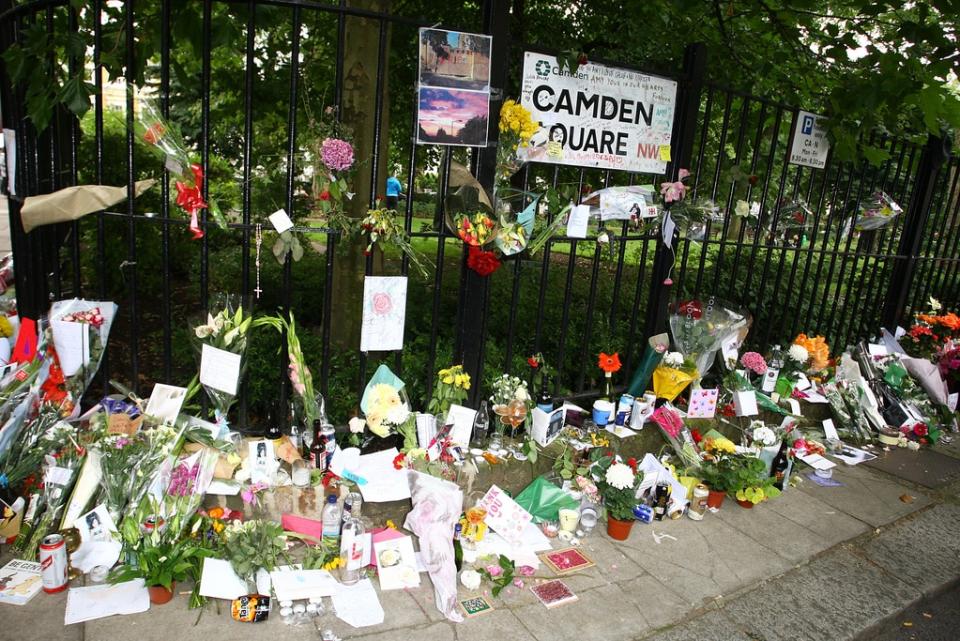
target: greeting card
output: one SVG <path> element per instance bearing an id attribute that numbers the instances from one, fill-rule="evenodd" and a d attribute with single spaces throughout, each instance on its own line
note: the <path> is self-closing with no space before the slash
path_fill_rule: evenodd
<path id="1" fill-rule="evenodd" d="M 532 519 L 532 515 L 524 509 L 497 486 L 493 484 L 478 504 L 487 511 L 485 523 L 512 545 L 521 545 L 524 531 Z"/>
<path id="2" fill-rule="evenodd" d="M 719 396 L 719 389 L 697 389 L 691 391 L 691 395 L 687 415 L 688 418 L 714 418 Z"/>

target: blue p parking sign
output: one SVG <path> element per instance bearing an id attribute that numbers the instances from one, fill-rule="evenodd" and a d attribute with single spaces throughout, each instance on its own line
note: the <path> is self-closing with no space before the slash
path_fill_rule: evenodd
<path id="1" fill-rule="evenodd" d="M 808 135 L 812 134 L 815 121 L 814 117 L 810 115 L 805 115 L 803 118 L 802 125 L 801 129 L 803 134 Z"/>

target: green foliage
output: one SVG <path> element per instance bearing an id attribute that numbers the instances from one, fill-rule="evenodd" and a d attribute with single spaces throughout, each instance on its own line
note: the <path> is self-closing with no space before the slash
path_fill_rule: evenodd
<path id="1" fill-rule="evenodd" d="M 496 564 L 501 570 L 499 576 L 493 576 L 486 566 L 477 568 L 482 577 L 491 582 L 492 586 L 492 593 L 494 597 L 498 597 L 503 589 L 511 585 L 513 581 L 516 569 L 514 561 L 503 555 L 498 555 Z"/>
<path id="2" fill-rule="evenodd" d="M 285 531 L 279 523 L 261 520 L 254 520 L 229 526 L 226 531 L 225 555 L 238 576 L 248 581 L 252 581 L 257 570 L 262 568 L 270 572 L 278 566 L 281 560 L 287 560 Z"/>

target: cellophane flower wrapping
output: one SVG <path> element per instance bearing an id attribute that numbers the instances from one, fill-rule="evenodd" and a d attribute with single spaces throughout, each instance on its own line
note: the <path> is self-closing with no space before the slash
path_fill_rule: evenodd
<path id="1" fill-rule="evenodd" d="M 191 326 L 191 338 L 199 365 L 205 345 L 241 356 L 240 375 L 236 385 L 239 390 L 247 363 L 246 354 L 250 331 L 255 325 L 248 311 L 235 296 L 219 295 L 209 311 L 205 319 L 195 319 Z M 203 386 L 214 407 L 217 423 L 224 427 L 231 407 L 236 400 L 236 394 L 204 384 Z"/>
<path id="2" fill-rule="evenodd" d="M 684 424 L 679 411 L 668 403 L 655 410 L 650 419 L 660 428 L 665 438 L 678 456 L 688 468 L 698 468 L 701 462 L 700 453 L 690 431 Z"/>
<path id="3" fill-rule="evenodd" d="M 10 446 L 0 457 L 0 488 L 18 488 L 26 478 L 40 469 L 46 454 L 59 450 L 74 432 L 73 428 L 61 421 L 59 411 L 52 406 L 41 406 L 38 415 L 32 420 L 26 420 L 27 408 L 18 414 L 16 421 L 4 426 L 4 430 L 11 429 L 12 436 Z"/>
<path id="4" fill-rule="evenodd" d="M 218 457 L 217 451 L 208 448 L 204 448 L 194 453 L 179 457 L 173 464 L 166 490 L 163 497 L 162 514 L 168 522 L 175 516 L 179 516 L 179 523 L 185 527 L 200 505 L 214 475 Z M 175 537 L 180 533 L 173 533 Z"/>
<path id="5" fill-rule="evenodd" d="M 453 532 L 462 512 L 463 494 L 460 488 L 455 484 L 430 475 L 411 470 L 407 472 L 413 508 L 406 517 L 404 527 L 418 536 L 422 560 L 434 585 L 436 606 L 447 619 L 454 622 L 460 622 L 464 619 L 458 608 L 457 577 L 453 545 Z"/>
<path id="6" fill-rule="evenodd" d="M 878 191 L 862 201 L 854 225 L 855 230 L 868 231 L 882 228 L 889 224 L 903 211 L 900 205 L 893 200 L 889 195 L 882 191 Z"/>
<path id="7" fill-rule="evenodd" d="M 58 523 L 64 506 L 69 499 L 71 490 L 81 468 L 86 455 L 85 449 L 79 446 L 75 437 L 75 430 L 65 423 L 60 425 L 60 430 L 69 430 L 73 433 L 66 436 L 66 442 L 57 450 L 46 455 L 43 470 L 43 513 L 35 519 L 28 538 L 18 539 L 18 546 L 24 559 L 35 559 L 40 542 L 44 536 L 55 530 L 55 523 Z M 21 535 L 27 535 L 22 530 Z"/>
<path id="8" fill-rule="evenodd" d="M 404 432 L 408 431 L 407 426 L 415 419 L 410 410 L 410 403 L 405 390 L 405 383 L 391 371 L 385 364 L 381 364 L 365 388 L 360 405 L 361 411 L 364 413 L 367 425 L 373 433 L 382 438 L 388 436 L 391 428 Z"/>
<path id="9" fill-rule="evenodd" d="M 716 355 L 725 341 L 739 335 L 751 322 L 750 314 L 739 307 L 711 296 L 705 299 L 693 299 L 672 303 L 669 308 L 669 325 L 675 346 L 686 357 L 694 361 L 700 377 L 705 375 L 713 364 Z"/>
<path id="10" fill-rule="evenodd" d="M 98 371 L 118 306 L 110 301 L 91 301 L 76 299 L 56 301 L 50 306 L 49 317 L 54 347 L 69 391 L 75 400 L 79 400 Z"/>

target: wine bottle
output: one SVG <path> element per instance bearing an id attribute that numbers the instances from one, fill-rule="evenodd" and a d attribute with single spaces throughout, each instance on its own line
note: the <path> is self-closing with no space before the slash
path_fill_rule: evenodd
<path id="1" fill-rule="evenodd" d="M 457 523 L 454 530 L 453 541 L 455 564 L 457 572 L 461 572 L 463 561 L 463 553 L 461 541 L 462 525 Z"/>
<path id="2" fill-rule="evenodd" d="M 786 478 L 786 473 L 789 466 L 789 460 L 787 454 L 787 446 L 786 441 L 783 441 L 777 454 L 774 458 L 771 465 L 771 477 L 775 478 L 774 485 L 778 490 L 783 490 Z"/>
<path id="3" fill-rule="evenodd" d="M 325 469 L 326 458 L 325 453 L 325 445 L 324 440 L 321 434 L 322 426 L 320 419 L 313 420 L 313 441 L 310 448 L 310 461 L 314 468 L 322 470 Z"/>

